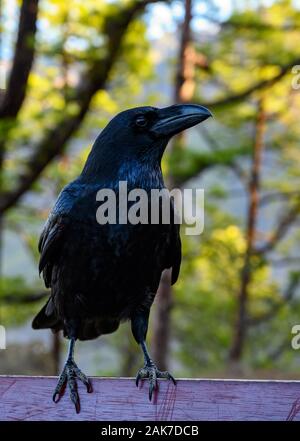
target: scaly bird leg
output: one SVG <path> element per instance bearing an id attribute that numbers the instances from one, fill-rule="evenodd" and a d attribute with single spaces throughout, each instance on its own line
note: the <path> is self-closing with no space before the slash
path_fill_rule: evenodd
<path id="1" fill-rule="evenodd" d="M 90 381 L 83 372 L 79 369 L 74 360 L 73 356 L 74 354 L 75 338 L 71 338 L 69 344 L 68 355 L 62 372 L 59 377 L 58 382 L 53 395 L 53 400 L 56 404 L 58 402 L 63 394 L 66 385 L 67 383 L 69 387 L 70 397 L 75 406 L 76 412 L 79 413 L 80 411 L 80 402 L 77 387 L 76 377 L 84 383 L 87 388 L 87 392 L 90 393 L 92 392 L 92 387 Z"/>
<path id="2" fill-rule="evenodd" d="M 140 343 L 144 356 L 145 363 L 144 367 L 139 370 L 136 377 L 136 386 L 138 387 L 140 379 L 149 378 L 149 400 L 151 401 L 154 389 L 156 391 L 158 386 L 157 379 L 160 378 L 164 378 L 172 381 L 174 385 L 176 385 L 176 381 L 172 375 L 167 371 L 160 371 L 152 360 L 147 349 L 145 341 L 143 341 Z"/>

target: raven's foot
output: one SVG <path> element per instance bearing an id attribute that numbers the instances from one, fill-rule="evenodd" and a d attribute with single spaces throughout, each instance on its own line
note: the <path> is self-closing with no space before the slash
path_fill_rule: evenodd
<path id="1" fill-rule="evenodd" d="M 69 387 L 70 396 L 71 400 L 75 406 L 76 412 L 79 413 L 80 411 L 80 405 L 79 394 L 78 394 L 76 378 L 80 379 L 86 387 L 88 393 L 92 393 L 92 386 L 89 379 L 86 376 L 77 366 L 73 359 L 71 359 L 66 361 L 65 365 L 62 372 L 60 376 L 55 390 L 53 396 L 53 400 L 56 404 L 59 401 L 65 389 L 67 383 Z"/>
<path id="2" fill-rule="evenodd" d="M 174 385 L 176 385 L 176 381 L 172 375 L 167 371 L 160 371 L 152 361 L 150 361 L 144 365 L 144 367 L 139 370 L 136 377 L 136 384 L 137 388 L 140 380 L 148 378 L 149 380 L 149 400 L 151 401 L 154 389 L 155 390 L 157 390 L 158 386 L 157 378 L 164 378 L 172 381 Z"/>

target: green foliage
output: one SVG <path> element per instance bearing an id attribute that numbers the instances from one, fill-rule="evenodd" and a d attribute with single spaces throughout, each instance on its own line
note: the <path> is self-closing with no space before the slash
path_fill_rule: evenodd
<path id="1" fill-rule="evenodd" d="M 3 190 L 11 190 L 22 175 L 26 173 L 28 159 L 35 150 L 35 146 L 45 135 L 51 129 L 68 116 L 78 113 L 78 106 L 74 98 L 74 90 L 84 73 L 87 75 L 94 61 L 105 57 L 108 49 L 104 25 L 107 16 L 117 16 L 121 6 L 130 3 L 126 0 L 115 2 L 95 0 L 65 2 L 42 0 L 40 4 L 35 60 L 29 79 L 25 101 L 16 120 L 0 121 L 0 138 L 5 140 L 7 152 L 1 177 Z M 27 197 L 5 215 L 4 234 L 8 232 L 18 236 L 24 245 L 28 255 L 28 260 L 37 267 L 38 256 L 37 243 L 42 226 L 57 195 L 63 186 L 79 174 L 91 147 L 91 142 L 114 114 L 127 107 L 134 107 L 143 92 L 143 100 L 149 100 L 143 90 L 144 82 L 150 83 L 154 79 L 152 53 L 146 34 L 147 27 L 143 18 L 137 17 L 128 28 L 119 51 L 116 64 L 111 73 L 106 90 L 100 90 L 95 94 L 88 114 L 63 154 L 54 161 L 34 184 Z M 35 294 L 45 290 L 37 272 L 30 276 L 26 273 L 27 269 L 16 266 L 14 270 L 17 275 L 13 277 L 6 276 L 1 279 L 0 294 L 0 322 L 6 326 L 16 326 L 32 318 L 39 308 L 41 302 L 24 302 L 24 296 Z M 11 21 L 2 22 L 6 34 L 11 33 Z M 20 253 L 18 247 L 14 253 Z"/>
<path id="2" fill-rule="evenodd" d="M 205 218 L 205 229 L 199 240 L 184 237 L 184 259 L 180 282 L 175 286 L 176 298 L 174 316 L 177 357 L 181 362 L 180 368 L 188 375 L 199 376 L 203 372 L 222 372 L 227 364 L 238 313 L 238 294 L 240 290 L 246 243 L 243 214 L 231 216 L 234 186 L 240 187 L 245 202 L 249 172 L 249 160 L 255 141 L 255 130 L 258 100 L 263 99 L 266 117 L 265 144 L 261 181 L 261 196 L 268 193 L 275 194 L 274 199 L 259 208 L 256 244 L 262 244 L 271 237 L 271 232 L 289 209 L 297 202 L 300 187 L 299 174 L 300 155 L 298 114 L 300 105 L 300 95 L 291 88 L 291 75 L 287 75 L 267 89 L 262 89 L 241 100 L 228 100 L 212 109 L 215 115 L 213 130 L 206 139 L 206 149 L 185 149 L 180 145 L 175 145 L 166 168 L 179 183 L 204 172 L 206 177 L 211 176 L 212 185 L 204 184 L 206 195 Z M 258 10 L 250 7 L 234 12 L 213 41 L 197 48 L 208 58 L 210 72 L 199 71 L 197 86 L 197 99 L 200 103 L 205 101 L 207 90 L 214 91 L 210 96 L 212 101 L 241 93 L 252 86 L 277 75 L 281 66 L 298 58 L 300 54 L 296 36 L 300 15 L 291 1 L 280 1 Z M 290 348 L 290 328 L 299 321 L 300 307 L 297 282 L 292 296 L 284 298 L 292 278 L 298 277 L 299 263 L 274 267 L 272 263 L 272 257 L 280 260 L 296 253 L 299 242 L 298 228 L 291 228 L 278 243 L 273 256 L 254 256 L 251 260 L 251 279 L 247 309 L 248 330 L 242 362 L 245 369 L 294 370 L 297 365 L 297 353 Z M 238 172 L 230 184 L 216 173 L 215 166 L 231 166 Z M 268 40 L 276 50 L 271 50 Z M 239 210 L 237 201 L 234 206 Z"/>
<path id="3" fill-rule="evenodd" d="M 10 326 L 16 326 L 22 324 L 26 320 L 31 319 L 37 310 L 41 302 L 31 302 L 33 301 L 26 302 L 26 298 L 36 292 L 41 292 L 41 284 L 37 283 L 29 285 L 22 277 L 2 277 L 0 288 L 0 320 L 1 324 L 7 327 Z"/>
<path id="4" fill-rule="evenodd" d="M 233 164 L 237 157 L 249 155 L 250 149 L 242 147 L 228 147 L 228 148 L 210 151 L 197 151 L 187 148 L 183 149 L 182 146 L 174 145 L 172 153 L 167 156 L 166 160 L 168 163 L 168 170 L 174 178 L 180 182 L 188 181 L 188 179 L 199 175 L 208 168 L 216 166 L 228 166 Z"/>
<path id="5" fill-rule="evenodd" d="M 300 184 L 299 116 L 300 94 L 291 88 L 291 75 L 287 74 L 267 89 L 259 89 L 241 100 L 229 100 L 213 109 L 214 120 L 201 135 L 201 141 L 176 143 L 163 162 L 164 171 L 177 183 L 184 185 L 189 178 L 196 178 L 205 188 L 205 231 L 200 237 L 183 236 L 183 261 L 180 279 L 174 288 L 174 303 L 172 328 L 174 343 L 174 361 L 178 374 L 199 376 L 203 373 L 223 372 L 226 368 L 236 322 L 239 292 L 246 248 L 245 213 L 236 201 L 232 210 L 236 187 L 242 194 L 243 203 L 247 202 L 247 182 L 251 155 L 254 143 L 258 100 L 263 99 L 266 117 L 265 147 L 260 194 L 284 194 L 269 204 L 260 206 L 256 242 L 264 245 L 278 221 L 298 201 Z M 31 73 L 25 103 L 16 121 L 7 121 L 0 124 L 0 139 L 7 139 L 8 154 L 5 159 L 4 189 L 9 189 L 26 170 L 26 163 L 36 144 L 46 132 L 68 116 L 79 111 L 72 92 L 83 72 L 88 72 L 95 59 L 104 57 L 108 50 L 104 27 L 105 17 L 115 15 L 119 6 L 128 1 L 76 0 L 69 2 L 42 0 L 35 63 Z M 98 90 L 93 99 L 89 113 L 64 152 L 48 167 L 25 200 L 11 211 L 5 219 L 5 228 L 17 234 L 26 245 L 29 258 L 36 262 L 38 234 L 57 194 L 64 185 L 79 174 L 96 134 L 116 112 L 139 103 L 157 104 L 148 91 L 150 83 L 160 84 L 161 79 L 154 75 L 156 60 L 152 52 L 153 41 L 148 38 L 149 18 L 137 18 L 128 29 L 106 90 Z M 280 67 L 300 57 L 298 40 L 300 13 L 291 0 L 273 1 L 269 7 L 243 6 L 233 13 L 212 39 L 200 39 L 195 46 L 208 60 L 209 70 L 198 69 L 195 102 L 214 101 L 241 93 L 252 86 L 277 75 Z M 253 256 L 251 260 L 252 276 L 247 307 L 249 322 L 258 322 L 249 326 L 242 362 L 247 369 L 294 371 L 297 367 L 297 353 L 290 348 L 290 328 L 299 321 L 300 309 L 298 291 L 286 301 L 284 294 L 290 282 L 299 278 L 299 262 L 292 266 L 273 266 L 272 261 L 296 255 L 300 240 L 299 229 L 293 227 L 278 245 L 273 255 Z M 39 303 L 21 303 L 22 296 L 41 290 L 41 283 L 36 276 L 29 284 L 22 277 L 5 277 L 0 288 L 0 321 L 6 325 L 15 325 L 29 319 L 39 309 Z M 119 360 L 106 373 L 117 374 L 135 369 L 140 362 L 134 343 L 128 343 L 129 327 L 122 327 L 117 335 L 105 338 L 114 345 Z M 7 301 L 7 295 L 20 298 L 20 304 Z M 208 186 L 203 175 L 212 177 Z M 4 22 L 4 31 L 11 31 Z"/>

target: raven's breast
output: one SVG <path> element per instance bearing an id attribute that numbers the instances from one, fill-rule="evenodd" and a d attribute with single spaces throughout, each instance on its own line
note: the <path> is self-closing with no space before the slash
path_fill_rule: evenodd
<path id="1" fill-rule="evenodd" d="M 128 318 L 135 309 L 152 302 L 157 289 L 164 265 L 165 255 L 169 237 L 169 225 L 130 225 L 110 225 L 78 224 L 73 226 L 69 234 L 56 270 L 56 282 L 53 286 L 64 314 L 85 317 L 109 317 L 121 319 Z"/>

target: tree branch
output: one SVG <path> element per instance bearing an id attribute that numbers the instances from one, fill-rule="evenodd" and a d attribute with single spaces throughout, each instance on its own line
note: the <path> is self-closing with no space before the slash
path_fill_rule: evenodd
<path id="1" fill-rule="evenodd" d="M 257 317 L 248 318 L 246 323 L 250 326 L 254 326 L 265 322 L 273 318 L 276 314 L 281 308 L 292 300 L 295 294 L 296 290 L 300 283 L 300 275 L 296 274 L 295 276 L 291 277 L 285 292 L 283 296 L 281 301 L 275 304 L 268 312 Z"/>
<path id="2" fill-rule="evenodd" d="M 292 190 L 288 191 L 283 191 L 271 192 L 264 195 L 260 198 L 259 206 L 263 206 L 270 203 L 281 201 L 285 201 L 290 197 L 296 196 L 300 196 L 300 194 L 299 190 Z"/>
<path id="3" fill-rule="evenodd" d="M 300 26 L 300 23 L 287 23 L 282 26 L 274 25 L 270 23 L 260 22 L 254 20 L 246 22 L 241 21 L 239 17 L 234 18 L 236 19 L 230 19 L 226 21 L 220 22 L 215 22 L 215 24 L 219 24 L 222 28 L 231 27 L 240 30 L 240 29 L 244 30 L 246 29 L 251 30 L 264 31 L 272 31 L 285 32 L 290 31 L 299 30 Z"/>
<path id="4" fill-rule="evenodd" d="M 8 294 L 1 296 L 1 301 L 2 303 L 11 304 L 28 304 L 36 302 L 49 296 L 49 292 L 45 291 L 41 292 L 33 293 L 23 295 L 9 294 Z"/>
<path id="5" fill-rule="evenodd" d="M 269 263 L 274 266 L 278 266 L 281 267 L 284 265 L 291 265 L 296 264 L 298 265 L 300 261 L 300 256 L 289 256 L 285 257 L 276 259 L 268 259 Z"/>
<path id="6" fill-rule="evenodd" d="M 201 100 L 201 105 L 210 108 L 214 108 L 230 104 L 235 104 L 233 103 L 239 102 L 248 97 L 253 93 L 257 91 L 265 89 L 272 86 L 285 76 L 291 69 L 295 65 L 300 64 L 300 58 L 296 58 L 291 62 L 287 64 L 282 66 L 277 66 L 281 68 L 280 69 L 279 73 L 270 79 L 260 81 L 250 87 L 242 92 L 230 95 L 226 97 L 211 101 L 206 102 Z M 200 102 L 198 98 L 195 102 L 196 103 Z"/>
<path id="7" fill-rule="evenodd" d="M 238 307 L 236 323 L 234 330 L 234 334 L 229 356 L 231 361 L 236 361 L 240 360 L 244 348 L 247 331 L 247 323 L 249 292 L 249 288 L 252 281 L 253 275 L 252 259 L 254 248 L 258 214 L 258 206 L 260 186 L 261 176 L 262 156 L 264 145 L 264 139 L 266 124 L 264 106 L 264 102 L 261 98 L 258 103 L 258 109 L 256 123 L 256 130 L 253 148 L 250 181 L 248 187 L 248 209 L 247 218 L 246 247 L 243 266 L 241 271 L 240 280 L 240 286 L 238 294 Z"/>
<path id="8" fill-rule="evenodd" d="M 73 99 L 79 108 L 78 112 L 74 115 L 65 116 L 53 129 L 49 130 L 41 141 L 36 147 L 33 155 L 28 162 L 26 174 L 20 179 L 16 188 L 3 194 L 0 200 L 0 214 L 2 214 L 18 202 L 21 196 L 27 191 L 40 175 L 49 163 L 60 153 L 65 149 L 67 143 L 74 134 L 88 111 L 92 98 L 97 91 L 105 87 L 110 73 L 119 53 L 122 40 L 130 23 L 135 17 L 139 13 L 149 4 L 158 2 L 160 0 L 136 0 L 125 7 L 120 9 L 113 14 L 107 17 L 104 26 L 104 32 L 107 37 L 107 54 L 104 58 L 96 59 L 88 72 L 84 75 L 73 94 Z"/>
<path id="9" fill-rule="evenodd" d="M 247 182 L 247 176 L 246 174 L 240 165 L 236 162 L 235 163 L 235 158 L 232 158 L 232 161 L 230 161 L 226 164 L 236 175 L 239 178 L 244 186 Z M 202 126 L 199 130 L 199 131 L 204 137 L 209 144 L 212 150 L 215 151 L 222 151 L 221 148 L 218 143 L 214 137 L 210 135 L 210 133 L 205 126 Z"/>
<path id="10" fill-rule="evenodd" d="M 260 247 L 256 248 L 255 254 L 262 255 L 268 252 L 272 251 L 279 241 L 284 237 L 295 220 L 296 220 L 300 213 L 300 200 L 298 203 L 294 204 L 280 219 L 270 238 L 265 244 Z"/>
<path id="11" fill-rule="evenodd" d="M 38 0 L 23 0 L 20 12 L 19 26 L 13 62 L 6 91 L 0 107 L 0 118 L 15 118 L 21 107 L 25 97 L 27 84 L 34 57 L 36 25 L 38 9 Z"/>

